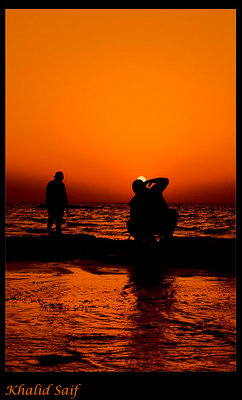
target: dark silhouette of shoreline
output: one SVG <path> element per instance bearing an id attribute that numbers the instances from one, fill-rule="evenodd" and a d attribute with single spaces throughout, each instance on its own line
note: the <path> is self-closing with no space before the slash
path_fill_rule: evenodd
<path id="1" fill-rule="evenodd" d="M 63 235 L 59 237 L 57 235 L 41 236 L 10 237 L 6 238 L 6 261 L 30 260 L 46 262 L 48 261 L 81 260 L 98 260 L 109 263 L 121 265 L 132 265 L 143 266 L 149 271 L 149 266 L 156 266 L 160 268 L 170 267 L 175 268 L 185 267 L 211 269 L 217 271 L 225 271 L 235 272 L 235 239 L 199 238 L 194 237 L 186 238 L 174 237 L 171 239 L 163 240 L 157 247 L 144 246 L 140 246 L 133 240 L 116 240 L 101 238 L 97 238 L 92 235 L 81 234 L 77 235 Z"/>

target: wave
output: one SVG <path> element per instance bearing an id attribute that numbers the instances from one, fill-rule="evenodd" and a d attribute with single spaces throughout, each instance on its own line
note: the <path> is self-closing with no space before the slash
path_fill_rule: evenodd
<path id="1" fill-rule="evenodd" d="M 67 225 L 70 226 L 74 226 L 72 227 L 79 226 L 83 226 L 87 227 L 91 226 L 89 227 L 93 226 L 97 226 L 100 224 L 94 223 L 84 223 L 72 222 L 68 222 Z"/>
<path id="2" fill-rule="evenodd" d="M 210 229 L 206 229 L 202 230 L 203 233 L 208 234 L 222 234 L 227 232 L 229 230 L 226 228 L 208 228 Z"/>
<path id="3" fill-rule="evenodd" d="M 24 230 L 28 233 L 46 233 L 46 229 L 42 228 L 43 229 L 39 228 L 27 228 Z"/>
<path id="4" fill-rule="evenodd" d="M 101 237 L 121 239 L 126 231 L 129 217 L 129 204 L 109 203 L 98 204 L 94 203 L 86 204 L 81 204 L 69 204 L 70 212 L 64 215 L 63 224 L 63 233 L 80 234 L 86 231 L 91 234 Z M 184 237 L 202 236 L 209 235 L 214 237 L 235 238 L 236 234 L 235 208 L 223 206 L 209 205 L 202 207 L 198 205 L 187 205 L 171 206 L 179 211 L 179 216 L 178 223 L 174 235 Z M 30 234 L 37 235 L 43 233 L 44 224 L 47 224 L 47 213 L 44 204 L 20 204 L 8 206 L 6 218 L 6 236 L 23 236 L 26 232 Z"/>

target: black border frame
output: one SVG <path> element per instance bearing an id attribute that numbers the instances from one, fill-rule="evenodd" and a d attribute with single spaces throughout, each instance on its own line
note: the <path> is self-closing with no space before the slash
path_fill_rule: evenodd
<path id="1" fill-rule="evenodd" d="M 1 332 L 0 373 L 0 391 L 4 397 L 13 400 L 13 396 L 5 396 L 6 386 L 24 383 L 27 387 L 40 383 L 45 386 L 51 383 L 69 386 L 80 383 L 82 384 L 76 399 L 107 397 L 111 395 L 113 399 L 125 396 L 124 398 L 135 397 L 148 398 L 152 399 L 156 397 L 162 398 L 180 396 L 184 395 L 189 398 L 201 397 L 216 398 L 221 395 L 231 397 L 238 392 L 241 375 L 240 346 L 240 325 L 241 321 L 240 312 L 240 284 L 241 274 L 240 269 L 241 261 L 239 249 L 241 248 L 241 232 L 240 217 L 241 205 L 240 188 L 241 176 L 240 172 L 239 123 L 239 117 L 237 113 L 236 158 L 236 219 L 237 223 L 236 256 L 237 308 L 237 331 L 236 372 L 146 372 L 112 373 L 104 372 L 96 373 L 82 372 L 78 373 L 34 372 L 5 372 L 5 331 L 3 322 Z M 42 2 L 41 7 L 16 7 L 6 7 L 0 11 L 1 47 L 2 70 L 1 79 L 1 124 L 2 132 L 0 137 L 1 143 L 0 171 L 1 175 L 0 185 L 1 213 L 0 233 L 4 249 L 1 253 L 0 287 L 2 304 L 6 303 L 4 298 L 5 290 L 5 269 L 2 264 L 5 266 L 6 250 L 4 221 L 5 217 L 5 98 L 5 9 L 15 9 L 44 8 Z M 239 40 L 240 22 L 240 9 L 234 4 L 229 4 L 227 8 L 222 4 L 212 7 L 211 2 L 207 8 L 204 2 L 201 7 L 182 7 L 176 6 L 163 8 L 200 9 L 236 9 L 236 69 L 237 73 L 236 80 L 237 93 L 236 98 L 236 111 L 238 107 L 239 101 L 238 93 L 240 64 L 239 60 L 240 46 Z M 145 7 L 126 7 L 124 3 L 121 7 L 84 7 L 82 3 L 80 8 L 97 9 L 160 9 L 160 7 L 151 7 L 151 3 Z M 20 396 L 15 400 L 38 398 L 35 396 Z M 2 310 L 1 319 L 5 321 L 4 305 Z M 75 9 L 80 7 L 65 7 L 69 9 Z M 41 398 L 52 400 L 50 396 Z M 50 7 L 49 3 L 47 9 L 60 7 Z M 62 396 L 62 399 L 68 398 Z"/>

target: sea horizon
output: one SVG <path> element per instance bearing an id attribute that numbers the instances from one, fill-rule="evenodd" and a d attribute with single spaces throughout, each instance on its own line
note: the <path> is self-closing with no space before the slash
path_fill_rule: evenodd
<path id="1" fill-rule="evenodd" d="M 64 214 L 64 218 L 62 229 L 62 234 L 87 234 L 105 238 L 116 239 L 124 239 L 128 237 L 127 222 L 129 219 L 130 211 L 129 204 L 125 202 L 80 202 L 80 203 L 69 203 L 69 212 Z M 168 203 L 169 207 L 176 209 L 179 215 L 177 226 L 173 236 L 186 237 L 199 237 L 236 238 L 236 211 L 235 204 L 231 203 Z M 8 203 L 6 206 L 6 236 L 11 236 L 38 235 L 47 234 L 46 230 L 48 217 L 47 210 L 44 203 L 33 202 L 23 203 Z"/>

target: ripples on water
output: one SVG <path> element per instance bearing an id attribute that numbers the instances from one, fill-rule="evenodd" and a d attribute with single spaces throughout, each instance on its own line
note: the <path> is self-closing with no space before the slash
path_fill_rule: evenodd
<path id="1" fill-rule="evenodd" d="M 6 367 L 8 371 L 235 371 L 235 276 L 218 274 L 207 271 L 185 270 L 179 266 L 171 271 L 151 270 L 148 265 L 146 270 L 86 262 L 38 264 L 24 262 L 16 263 L 6 273 Z M 129 217 L 129 206 L 125 204 L 84 204 L 70 210 L 64 218 L 63 233 L 70 234 L 84 233 L 106 238 L 127 239 L 126 224 Z M 179 211 L 179 219 L 175 235 L 180 237 L 195 236 L 226 238 L 235 238 L 235 205 L 214 204 L 210 205 L 184 204 L 173 204 L 169 206 Z M 13 204 L 7 206 L 6 223 L 6 236 L 46 235 L 47 211 L 36 204 Z"/>
<path id="2" fill-rule="evenodd" d="M 6 371 L 231 371 L 235 370 L 235 278 L 231 275 L 214 274 L 207 271 L 177 270 L 167 271 L 121 267 L 105 266 L 99 263 L 68 262 L 64 263 L 20 263 L 8 268 L 6 284 Z"/>
<path id="3" fill-rule="evenodd" d="M 122 203 L 92 204 L 80 204 L 78 209 L 70 209 L 68 214 L 64 215 L 63 233 L 70 234 L 78 234 L 82 233 L 95 235 L 97 237 L 103 237 L 117 239 L 124 239 L 128 237 L 126 225 L 129 215 L 129 208 L 128 204 Z M 231 204 L 171 204 L 170 207 L 177 209 L 179 216 L 179 220 L 174 235 L 182 237 L 195 236 L 207 236 L 221 238 L 234 238 L 236 233 L 235 220 L 235 206 Z M 6 236 L 10 236 L 37 235 L 46 233 L 47 217 L 47 209 L 37 208 L 38 204 L 9 204 L 7 207 L 6 220 Z"/>

